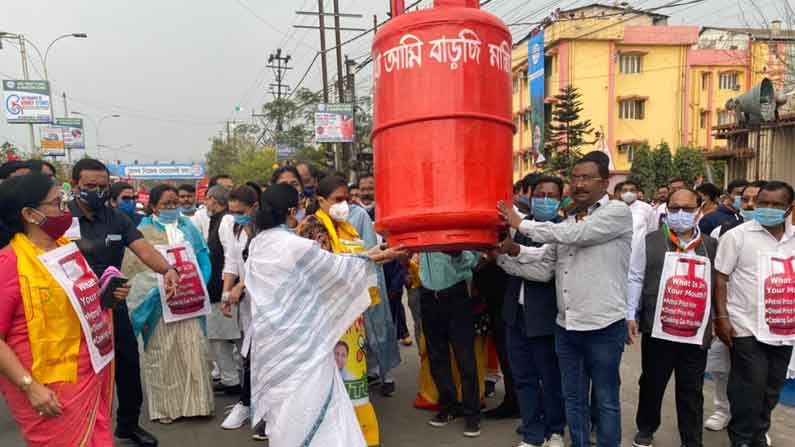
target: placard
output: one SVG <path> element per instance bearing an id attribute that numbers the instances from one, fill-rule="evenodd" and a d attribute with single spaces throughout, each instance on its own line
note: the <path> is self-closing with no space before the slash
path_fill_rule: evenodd
<path id="1" fill-rule="evenodd" d="M 166 301 L 165 279 L 163 275 L 158 275 L 158 282 L 164 321 L 170 323 L 210 314 L 211 306 L 206 286 L 201 276 L 201 272 L 192 247 L 187 241 L 171 246 L 158 245 L 156 247 L 161 253 L 178 272 L 180 276 L 180 281 L 175 296 Z"/>
<path id="2" fill-rule="evenodd" d="M 795 254 L 767 253 L 761 253 L 759 261 L 758 301 L 758 331 L 756 335 L 760 341 L 783 342 L 790 342 L 795 341 L 795 267 Z"/>
<path id="3" fill-rule="evenodd" d="M 711 264 L 708 258 L 692 254 L 666 252 L 658 294 L 652 336 L 656 338 L 679 343 L 702 345 L 706 328 L 708 327 L 711 309 L 712 288 L 711 279 Z"/>
<path id="4" fill-rule="evenodd" d="M 55 118 L 55 125 L 62 128 L 64 145 L 66 149 L 85 149 L 85 142 L 83 124 L 82 118 Z"/>
<path id="5" fill-rule="evenodd" d="M 39 129 L 40 135 L 40 142 L 42 154 L 46 156 L 65 156 L 64 132 L 62 127 L 46 126 Z"/>
<path id="6" fill-rule="evenodd" d="M 353 104 L 319 104 L 317 112 L 315 114 L 315 140 L 319 143 L 348 143 L 354 141 L 354 117 Z"/>
<path id="7" fill-rule="evenodd" d="M 88 347 L 93 370 L 98 374 L 110 363 L 114 356 L 112 317 L 109 310 L 103 309 L 101 305 L 99 280 L 96 275 L 89 267 L 85 259 L 75 243 L 70 243 L 39 256 L 40 260 L 66 293 L 80 322 L 84 338 Z"/>
<path id="8" fill-rule="evenodd" d="M 39 124 L 52 122 L 51 109 L 50 87 L 48 81 L 32 80 L 4 80 L 3 83 L 5 116 L 9 124 Z"/>

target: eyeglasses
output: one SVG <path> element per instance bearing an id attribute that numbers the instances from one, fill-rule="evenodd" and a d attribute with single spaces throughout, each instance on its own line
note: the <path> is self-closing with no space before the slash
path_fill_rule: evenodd
<path id="1" fill-rule="evenodd" d="M 571 176 L 571 182 L 572 184 L 581 183 L 588 183 L 600 180 L 600 178 L 587 175 L 583 175 L 581 176 Z"/>
<path id="2" fill-rule="evenodd" d="M 693 213 L 700 209 L 698 208 L 700 207 L 686 207 L 668 206 L 668 211 L 672 213 L 677 213 L 681 211 L 684 211 L 689 213 Z"/>

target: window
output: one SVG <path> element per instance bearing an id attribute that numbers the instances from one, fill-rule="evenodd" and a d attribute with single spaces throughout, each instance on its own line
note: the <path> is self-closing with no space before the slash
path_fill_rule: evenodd
<path id="1" fill-rule="evenodd" d="M 627 155 L 627 159 L 630 163 L 634 161 L 634 157 L 635 145 L 633 144 L 622 144 L 618 146 L 619 153 L 626 153 Z"/>
<path id="2" fill-rule="evenodd" d="M 717 117 L 717 124 L 720 126 L 730 124 L 733 122 L 733 116 L 731 112 L 727 111 L 719 111 Z"/>
<path id="3" fill-rule="evenodd" d="M 701 129 L 705 129 L 707 128 L 707 124 L 709 120 L 709 112 L 701 112 L 700 115 L 700 127 Z"/>
<path id="4" fill-rule="evenodd" d="M 722 90 L 739 90 L 738 77 L 738 73 L 734 72 L 732 73 L 724 73 L 720 74 L 719 81 L 719 88 Z"/>
<path id="5" fill-rule="evenodd" d="M 619 119 L 629 119 L 640 120 L 644 119 L 645 115 L 645 100 L 630 100 L 626 101 L 621 101 L 619 104 Z"/>
<path id="6" fill-rule="evenodd" d="M 513 93 L 518 93 L 519 89 L 519 78 L 521 75 L 520 73 L 519 75 L 515 75 L 513 78 Z"/>
<path id="7" fill-rule="evenodd" d="M 641 66 L 642 56 L 638 54 L 620 54 L 619 60 L 620 72 L 626 74 L 637 74 L 641 72 Z"/>
<path id="8" fill-rule="evenodd" d="M 701 78 L 701 89 L 704 90 L 708 90 L 709 88 L 710 83 L 711 79 L 711 73 L 702 73 Z"/>

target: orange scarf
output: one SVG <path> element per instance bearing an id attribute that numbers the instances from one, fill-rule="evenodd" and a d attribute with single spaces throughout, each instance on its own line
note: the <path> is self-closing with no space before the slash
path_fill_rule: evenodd
<path id="1" fill-rule="evenodd" d="M 33 362 L 31 372 L 34 379 L 44 385 L 59 382 L 77 383 L 78 357 L 82 340 L 82 333 L 79 320 L 66 293 L 37 257 L 45 252 L 38 248 L 24 234 L 17 234 L 10 243 L 17 257 L 17 267 L 21 293 Z M 58 246 L 67 245 L 69 241 L 63 238 L 56 241 Z"/>

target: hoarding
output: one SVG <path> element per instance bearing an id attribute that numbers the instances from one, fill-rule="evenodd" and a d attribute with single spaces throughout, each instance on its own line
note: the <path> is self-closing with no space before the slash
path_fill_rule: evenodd
<path id="1" fill-rule="evenodd" d="M 318 109 L 315 114 L 315 139 L 317 143 L 349 143 L 354 141 L 354 110 L 352 104 L 319 104 Z"/>
<path id="2" fill-rule="evenodd" d="M 528 55 L 531 113 L 532 144 L 533 158 L 536 165 L 546 160 L 544 147 L 545 135 L 545 112 L 544 108 L 545 92 L 544 32 L 542 31 L 531 38 L 528 43 Z"/>
<path id="3" fill-rule="evenodd" d="M 65 156 L 65 150 L 63 134 L 63 129 L 59 127 L 49 126 L 39 128 L 40 134 L 40 142 L 42 155 L 49 156 Z"/>
<path id="4" fill-rule="evenodd" d="M 4 108 L 7 121 L 10 124 L 43 124 L 52 122 L 50 96 L 49 81 L 15 80 L 3 80 L 4 102 Z"/>
<path id="5" fill-rule="evenodd" d="M 55 118 L 55 125 L 63 129 L 63 135 L 64 145 L 66 149 L 85 149 L 85 142 L 83 124 L 83 120 L 80 118 Z"/>

